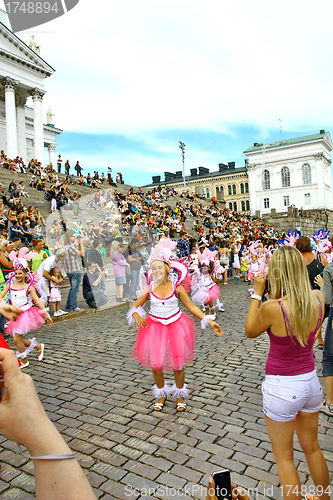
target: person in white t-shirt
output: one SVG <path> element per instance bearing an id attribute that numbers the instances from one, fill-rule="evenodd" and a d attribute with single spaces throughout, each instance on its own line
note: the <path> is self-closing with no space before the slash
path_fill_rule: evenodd
<path id="1" fill-rule="evenodd" d="M 54 256 L 50 256 L 43 261 L 38 269 L 37 273 L 39 277 L 40 281 L 40 286 L 48 297 L 50 293 L 50 286 L 49 282 L 52 281 L 55 285 L 60 285 L 62 280 L 60 280 L 54 276 L 50 276 L 50 271 L 54 268 L 59 267 L 59 263 L 65 260 L 67 253 L 65 249 L 59 249 Z"/>

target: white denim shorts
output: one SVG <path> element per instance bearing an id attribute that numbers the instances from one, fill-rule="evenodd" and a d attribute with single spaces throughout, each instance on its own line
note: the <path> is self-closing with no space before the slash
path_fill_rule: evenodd
<path id="1" fill-rule="evenodd" d="M 263 403 L 263 410 L 265 415 L 275 421 L 286 422 L 294 419 L 299 411 L 314 413 L 320 410 L 322 402 L 322 389 L 315 369 L 311 372 L 299 375 L 292 376 L 266 375 L 265 381 L 262 383 Z"/>

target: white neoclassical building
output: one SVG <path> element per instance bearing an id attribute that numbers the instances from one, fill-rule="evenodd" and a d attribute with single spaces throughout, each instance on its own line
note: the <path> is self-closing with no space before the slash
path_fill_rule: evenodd
<path id="1" fill-rule="evenodd" d="M 34 157 L 44 164 L 44 148 L 47 147 L 49 154 L 48 161 L 55 165 L 56 136 L 63 131 L 50 124 L 44 124 L 43 116 L 43 98 L 45 91 L 44 80 L 53 74 L 55 70 L 13 33 L 4 23 L 5 17 L 1 15 L 0 30 L 0 149 L 5 151 L 8 157 L 13 159 L 17 156 L 22 157 L 25 163 Z M 33 108 L 26 106 L 27 98 L 32 96 Z"/>
<path id="2" fill-rule="evenodd" d="M 332 186 L 331 163 L 331 153 L 333 146 L 330 133 L 321 129 L 319 133 L 266 144 L 255 144 L 244 152 L 247 158 L 251 211 L 253 215 L 257 210 L 262 214 L 269 213 L 273 208 L 278 212 L 286 212 L 289 206 L 293 205 L 300 209 L 332 209 Z"/>

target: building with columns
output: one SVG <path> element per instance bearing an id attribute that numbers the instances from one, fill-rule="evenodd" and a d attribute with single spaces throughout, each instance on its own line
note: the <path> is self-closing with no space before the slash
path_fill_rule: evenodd
<path id="1" fill-rule="evenodd" d="M 28 162 L 31 158 L 35 158 L 43 164 L 45 163 L 44 156 L 44 147 L 48 148 L 48 162 L 55 165 L 56 136 L 63 131 L 49 124 L 43 124 L 43 98 L 45 92 L 44 80 L 56 71 L 21 40 L 4 24 L 0 22 L 0 56 L 1 60 L 0 71 L 0 149 L 5 151 L 8 158 L 13 159 L 17 156 L 22 157 L 24 162 Z M 26 106 L 28 97 L 32 98 L 33 108 Z"/>
<path id="2" fill-rule="evenodd" d="M 332 210 L 332 190 L 331 153 L 333 146 L 330 133 L 321 129 L 319 133 L 266 144 L 255 143 L 243 153 L 247 156 L 247 163 L 249 182 L 251 214 L 255 214 L 257 210 L 262 214 L 268 214 L 273 208 L 278 212 L 287 212 L 289 206 L 294 206 L 299 209 L 311 210 L 319 209 Z"/>
<path id="3" fill-rule="evenodd" d="M 227 164 L 219 163 L 217 171 L 209 172 L 208 167 L 190 168 L 191 176 L 185 176 L 185 183 L 186 191 L 192 194 L 196 194 L 200 196 L 209 199 L 216 197 L 220 204 L 225 208 L 233 210 L 236 212 L 243 212 L 250 209 L 250 205 L 248 175 L 246 167 L 236 167 L 234 161 Z M 165 180 L 161 182 L 161 176 L 152 176 L 152 184 L 144 187 L 151 188 L 166 185 L 174 188 L 179 193 L 184 192 L 184 181 L 182 171 L 178 171 L 174 173 L 168 172 L 164 172 Z"/>

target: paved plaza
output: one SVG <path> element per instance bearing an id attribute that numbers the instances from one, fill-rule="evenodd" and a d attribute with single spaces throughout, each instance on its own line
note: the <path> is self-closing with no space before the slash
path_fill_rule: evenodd
<path id="1" fill-rule="evenodd" d="M 263 417 L 261 387 L 269 344 L 267 334 L 255 340 L 245 338 L 244 331 L 245 318 L 250 304 L 246 284 L 231 282 L 221 289 L 226 312 L 218 312 L 218 319 L 225 337 L 216 337 L 209 327 L 202 331 L 197 320 L 198 335 L 195 353 L 197 359 L 186 371 L 186 379 L 191 390 L 187 411 L 181 414 L 176 412 L 174 398 L 167 401 L 162 414 L 152 410 L 152 374 L 128 358 L 136 336 L 136 328 L 127 326 L 125 306 L 58 322 L 52 327 L 43 327 L 39 339 L 46 343 L 45 357 L 42 363 L 38 363 L 37 356 L 31 355 L 30 365 L 26 372 L 32 375 L 45 410 L 71 448 L 77 452 L 77 457 L 99 499 L 197 499 L 205 497 L 205 487 L 212 472 L 228 467 L 234 483 L 254 491 L 250 494 L 252 498 L 280 498 L 277 472 Z M 28 500 L 34 498 L 33 463 L 17 453 L 15 444 L 0 437 L 0 499 Z M 321 413 L 319 425 L 320 442 L 332 477 L 333 469 L 333 420 Z M 298 443 L 295 438 L 295 457 L 302 484 L 311 485 L 308 469 Z M 322 352 L 315 347 L 316 366 L 320 371 Z"/>

